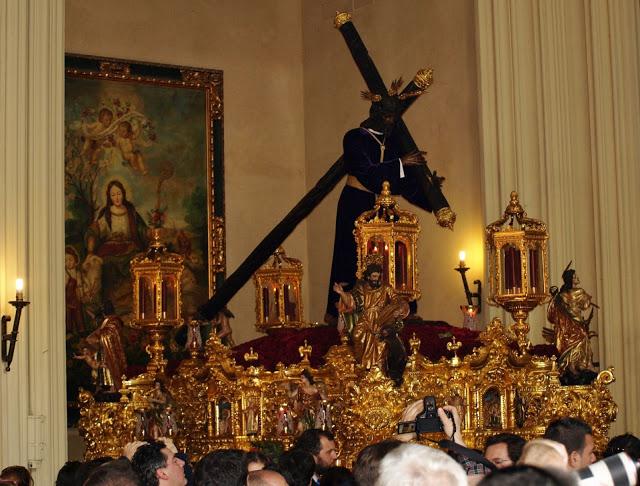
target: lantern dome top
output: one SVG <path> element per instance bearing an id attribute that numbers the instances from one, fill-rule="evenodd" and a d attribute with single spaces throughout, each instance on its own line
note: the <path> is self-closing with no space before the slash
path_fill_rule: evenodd
<path id="1" fill-rule="evenodd" d="M 383 181 L 382 190 L 375 203 L 374 208 L 361 214 L 357 219 L 355 223 L 356 227 L 369 222 L 386 222 L 418 224 L 418 217 L 413 213 L 400 209 L 391 193 L 390 184 L 388 181 Z"/>
<path id="2" fill-rule="evenodd" d="M 135 265 L 144 264 L 156 264 L 161 263 L 178 264 L 182 264 L 184 260 L 183 256 L 177 253 L 170 252 L 167 247 L 161 239 L 159 228 L 154 228 L 152 234 L 152 240 L 146 252 L 137 254 L 131 261 L 132 270 Z"/>
<path id="3" fill-rule="evenodd" d="M 289 257 L 286 254 L 284 248 L 280 245 L 273 254 L 271 260 L 264 265 L 263 269 L 273 268 L 271 269 L 280 268 L 287 268 L 302 269 L 302 264 L 300 260 L 295 258 Z"/>
<path id="4" fill-rule="evenodd" d="M 510 193 L 510 200 L 504 211 L 503 216 L 486 227 L 486 234 L 489 239 L 494 233 L 506 231 L 515 231 L 520 230 L 538 232 L 546 232 L 547 228 L 545 223 L 539 220 L 527 217 L 527 215 L 519 200 L 518 194 L 515 190 Z M 516 222 L 519 228 L 515 227 Z"/>

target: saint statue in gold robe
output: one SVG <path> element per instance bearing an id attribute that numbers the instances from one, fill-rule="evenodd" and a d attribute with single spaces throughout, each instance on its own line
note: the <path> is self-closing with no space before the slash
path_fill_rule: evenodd
<path id="1" fill-rule="evenodd" d="M 552 329 L 547 328 L 543 329 L 543 335 L 547 341 L 553 343 L 560 354 L 558 361 L 561 372 L 568 371 L 573 374 L 586 370 L 595 371 L 592 359 L 593 355 L 589 340 L 597 334 L 589 329 L 590 323 L 597 305 L 592 302 L 592 296 L 579 286 L 580 282 L 574 270 L 569 268 L 570 263 L 563 273 L 563 285 L 559 290 L 555 287 L 551 289 L 552 297 L 547 313 L 547 318 L 553 325 Z"/>
<path id="2" fill-rule="evenodd" d="M 367 266 L 364 276 L 364 280 L 359 280 L 350 292 L 346 292 L 339 283 L 335 283 L 333 288 L 340 296 L 339 311 L 343 313 L 353 313 L 355 317 L 355 323 L 352 333 L 352 338 L 356 360 L 367 369 L 376 366 L 385 371 L 388 343 L 385 338 L 389 330 L 397 326 L 400 321 L 408 315 L 409 309 L 407 301 L 402 297 L 389 285 L 382 282 L 382 266 L 376 263 L 372 263 Z"/>

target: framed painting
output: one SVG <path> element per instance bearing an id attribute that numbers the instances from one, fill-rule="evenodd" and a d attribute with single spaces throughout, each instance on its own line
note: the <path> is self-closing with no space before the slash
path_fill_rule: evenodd
<path id="1" fill-rule="evenodd" d="M 75 401 L 78 385 L 91 389 L 90 371 L 78 354 L 79 343 L 97 328 L 105 315 L 117 314 L 125 323 L 131 318 L 133 293 L 129 263 L 133 256 L 146 250 L 151 228 L 161 228 L 162 239 L 170 250 L 183 255 L 185 264 L 182 281 L 183 317 L 188 318 L 211 296 L 225 274 L 223 130 L 223 72 L 218 70 L 154 64 L 68 54 L 65 59 L 65 212 L 66 317 L 69 399 Z M 137 336 L 125 335 L 125 349 L 129 366 L 145 358 Z"/>

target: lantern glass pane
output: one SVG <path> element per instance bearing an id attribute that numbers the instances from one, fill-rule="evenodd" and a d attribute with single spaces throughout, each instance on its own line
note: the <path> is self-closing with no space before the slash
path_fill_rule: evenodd
<path id="1" fill-rule="evenodd" d="M 397 290 L 402 290 L 413 289 L 413 284 L 412 277 L 409 266 L 409 262 L 407 245 L 402 241 L 395 241 L 395 286 Z"/>
<path id="2" fill-rule="evenodd" d="M 150 278 L 147 276 L 141 276 L 139 280 L 138 296 L 139 314 L 140 319 L 153 319 L 155 310 L 153 304 L 154 300 L 153 287 Z"/>
<path id="3" fill-rule="evenodd" d="M 521 293 L 523 288 L 522 281 L 522 261 L 520 249 L 516 246 L 512 244 L 508 244 L 502 247 L 501 252 L 502 276 L 501 289 L 501 293 L 511 294 L 516 293 Z"/>
<path id="4" fill-rule="evenodd" d="M 297 309 L 298 309 L 297 300 L 297 294 L 295 288 L 295 286 L 290 283 L 286 283 L 284 286 L 284 299 L 285 317 L 285 321 L 289 321 L 294 322 L 299 320 Z"/>
<path id="5" fill-rule="evenodd" d="M 162 288 L 162 313 L 163 319 L 167 319 L 174 320 L 178 318 L 177 294 L 176 287 L 176 281 L 174 275 L 164 276 Z"/>
<path id="6" fill-rule="evenodd" d="M 533 293 L 539 293 L 543 292 L 542 285 L 542 276 L 541 253 L 539 247 L 529 248 L 529 253 L 528 268 L 530 292 Z"/>

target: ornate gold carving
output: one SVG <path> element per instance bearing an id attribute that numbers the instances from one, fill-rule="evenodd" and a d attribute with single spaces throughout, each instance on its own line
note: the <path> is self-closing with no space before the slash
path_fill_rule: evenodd
<path id="1" fill-rule="evenodd" d="M 430 68 L 426 69 L 422 69 L 418 71 L 414 77 L 413 81 L 416 86 L 422 90 L 426 90 L 433 82 L 433 69 Z"/>
<path id="2" fill-rule="evenodd" d="M 307 340 L 305 340 L 303 345 L 298 348 L 300 356 L 302 359 L 302 363 L 307 363 L 309 362 L 309 358 L 312 352 L 312 346 L 310 346 L 307 342 Z"/>
<path id="3" fill-rule="evenodd" d="M 352 18 L 351 14 L 347 12 L 336 12 L 336 14 L 334 20 L 334 26 L 338 29 L 348 22 L 351 22 Z"/>
<path id="4" fill-rule="evenodd" d="M 514 320 L 512 330 L 518 345 L 518 351 L 511 351 L 511 359 L 514 364 L 526 362 L 530 342 L 528 338 L 529 326 L 526 320 L 530 311 L 539 305 L 549 300 L 548 267 L 547 246 L 549 236 L 544 222 L 527 217 L 519 201 L 517 192 L 513 191 L 510 195 L 510 200 L 501 218 L 486 227 L 486 244 L 489 252 L 490 295 L 488 300 L 491 305 L 500 306 L 509 312 Z"/>
<path id="5" fill-rule="evenodd" d="M 253 347 L 250 347 L 250 348 L 249 352 L 244 354 L 244 360 L 247 362 L 256 361 L 260 358 L 257 352 L 254 352 Z"/>
<path id="6" fill-rule="evenodd" d="M 225 222 L 223 217 L 212 217 L 213 233 L 212 231 L 213 239 L 212 237 L 213 243 L 210 254 L 210 263 L 213 273 L 224 272 L 226 266 L 225 249 Z"/>
<path id="7" fill-rule="evenodd" d="M 445 207 L 436 211 L 435 215 L 438 225 L 453 230 L 454 225 L 456 220 L 456 213 L 453 212 L 450 207 Z"/>
<path id="8" fill-rule="evenodd" d="M 273 328 L 297 328 L 310 327 L 303 319 L 302 287 L 303 267 L 300 260 L 287 256 L 283 248 L 279 247 L 273 255 L 271 260 L 264 265 L 254 274 L 255 293 L 256 330 L 263 331 Z"/>
<path id="9" fill-rule="evenodd" d="M 454 404 L 460 408 L 464 423 L 462 433 L 470 447 L 481 447 L 486 437 L 500 431 L 514 432 L 528 439 L 541 435 L 550 420 L 567 415 L 581 417 L 593 426 L 597 451 L 604 448 L 610 423 L 615 419 L 617 409 L 608 387 L 614 381 L 612 368 L 602 371 L 592 385 L 584 386 L 560 386 L 554 359 L 534 356 L 522 366 L 512 366 L 508 352 L 513 343 L 499 319 L 494 319 L 481 335 L 482 346 L 454 366 L 448 359 L 433 363 L 420 354 L 418 339 L 411 339 L 411 354 L 402 385 L 398 388 L 375 367 L 368 372 L 355 363 L 352 349 L 346 340 L 330 349 L 325 358 L 327 364 L 317 369 L 312 369 L 307 360 L 311 346 L 301 346 L 303 361 L 290 366 L 278 365 L 276 371 L 270 372 L 259 366 L 242 367 L 235 364 L 231 353 L 213 333 L 206 344 L 204 361 L 192 358 L 184 361 L 167 384 L 178 420 L 179 432 L 175 438 L 179 447 L 187 450 L 197 459 L 211 450 L 223 447 L 249 448 L 253 440 L 279 440 L 288 448 L 295 438 L 294 432 L 284 433 L 278 429 L 279 410 L 293 410 L 293 401 L 288 391 L 297 384 L 303 369 L 309 369 L 317 383 L 321 383 L 332 409 L 333 425 L 344 463 L 349 466 L 363 446 L 392 436 L 404 408 L 410 403 L 427 395 L 435 395 L 438 404 Z M 150 409 L 147 397 L 131 382 L 125 382 L 122 401 L 118 403 L 96 403 L 87 391 L 80 395 L 81 413 L 80 430 L 88 445 L 87 458 L 121 455 L 121 447 L 135 436 L 135 413 Z M 426 438 L 439 439 L 440 434 L 429 434 Z"/>
<path id="10" fill-rule="evenodd" d="M 417 216 L 411 212 L 400 209 L 391 193 L 389 182 L 384 180 L 381 193 L 376 201 L 373 209 L 364 212 L 356 219 L 354 232 L 357 248 L 357 278 L 362 279 L 368 262 L 367 258 L 379 258 L 385 269 L 383 278 L 396 292 L 408 300 L 418 300 L 421 294 L 418 282 L 418 267 L 417 244 L 420 229 Z"/>
<path id="11" fill-rule="evenodd" d="M 130 65 L 126 63 L 111 61 L 101 61 L 99 65 L 100 72 L 104 74 L 107 77 L 111 77 L 130 78 Z"/>
<path id="12" fill-rule="evenodd" d="M 461 348 L 462 344 L 456 340 L 455 336 L 453 336 L 452 341 L 448 342 L 446 346 L 448 350 L 453 352 L 454 356 L 450 359 L 450 364 L 452 367 L 456 367 L 460 365 L 460 359 L 457 355 L 457 351 Z"/>

